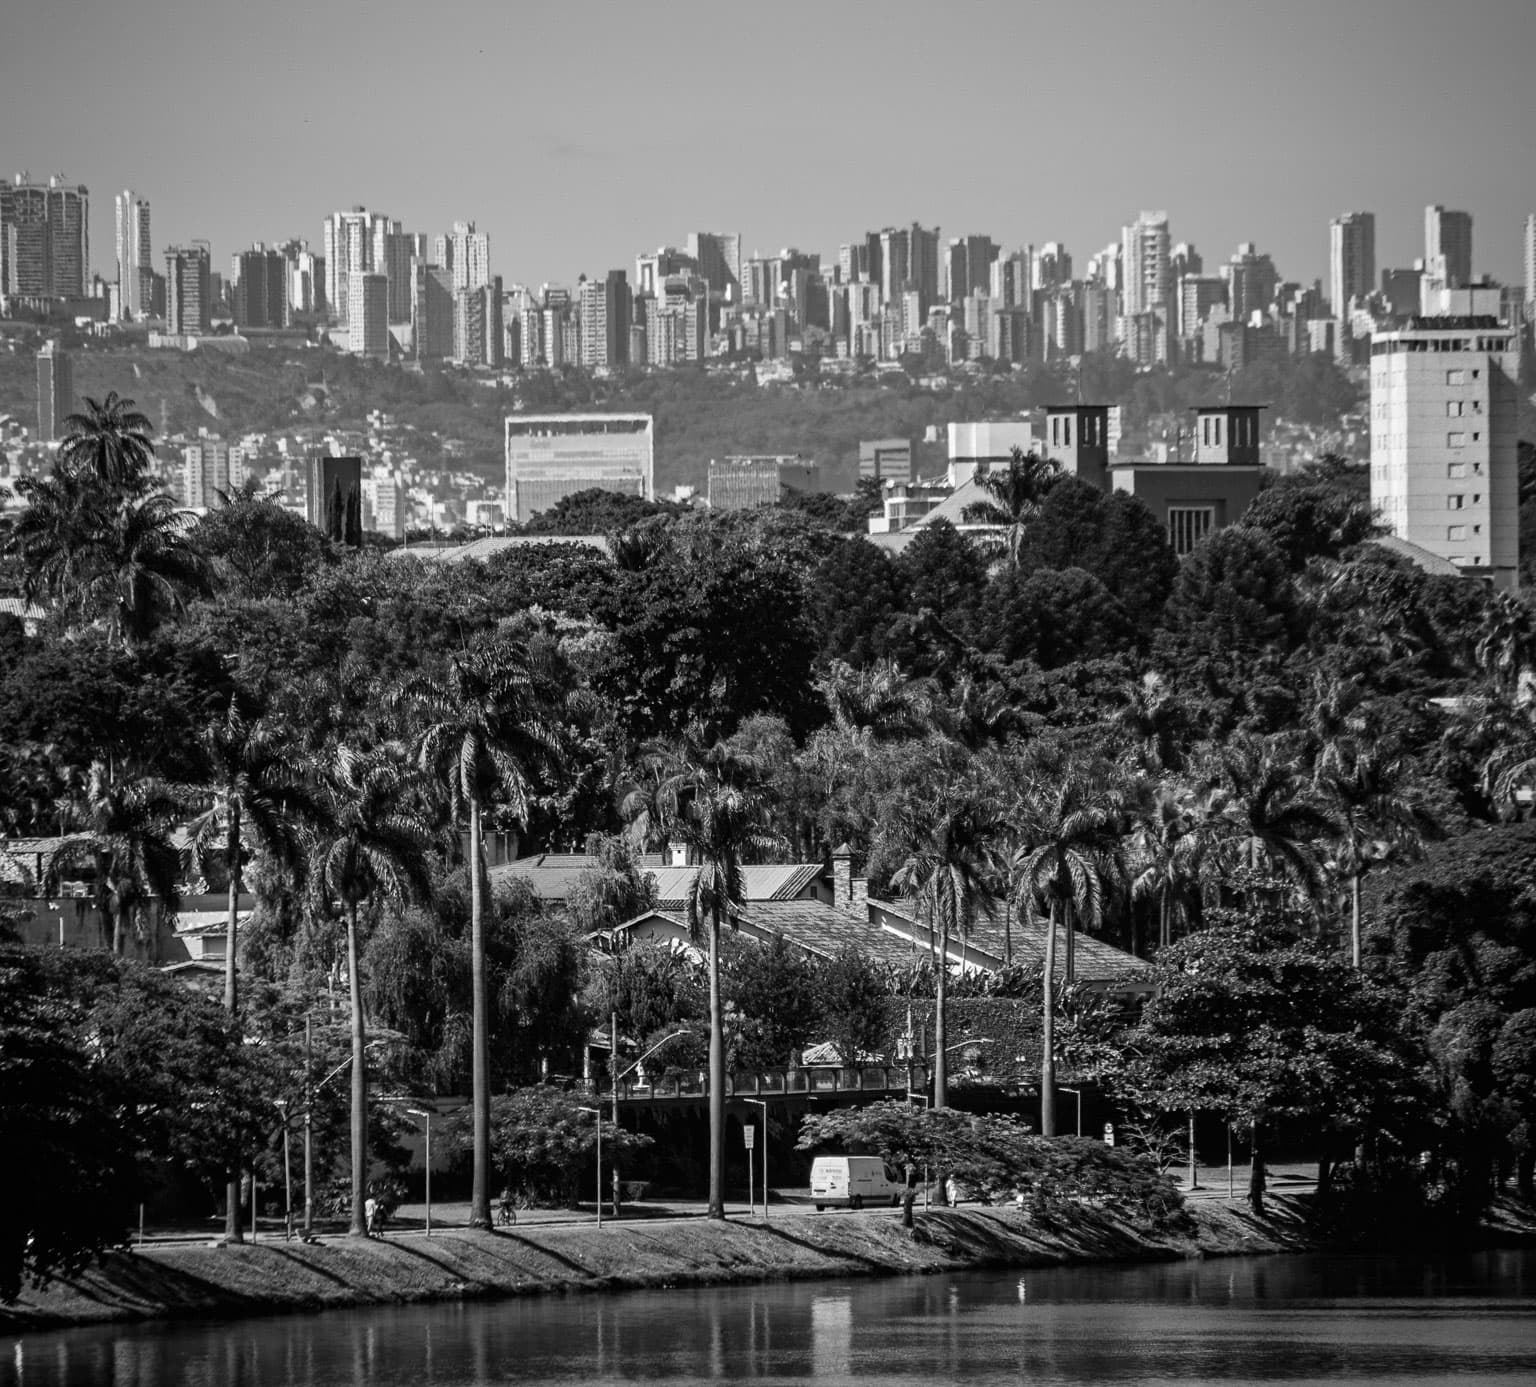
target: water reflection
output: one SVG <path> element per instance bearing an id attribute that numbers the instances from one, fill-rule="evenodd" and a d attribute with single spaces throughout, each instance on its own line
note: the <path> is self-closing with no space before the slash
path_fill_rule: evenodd
<path id="1" fill-rule="evenodd" d="M 393 1308 L 241 1322 L 102 1328 L 12 1339 L 0 1356 L 0 1387 L 273 1387 L 277 1384 L 429 1384 L 433 1387 L 486 1387 L 493 1383 L 713 1382 L 755 1380 L 1087 1383 L 1165 1380 L 1183 1383 L 1391 1381 L 1421 1383 L 1527 1380 L 1536 1354 L 1535 1253 L 1517 1252 L 1430 1262 L 1359 1258 L 1277 1258 L 796 1285 Z"/>

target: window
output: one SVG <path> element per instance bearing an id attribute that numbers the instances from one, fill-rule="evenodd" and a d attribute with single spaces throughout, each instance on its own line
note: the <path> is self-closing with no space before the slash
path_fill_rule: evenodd
<path id="1" fill-rule="evenodd" d="M 1447 510 L 1459 510 L 1464 509 L 1465 498 L 1463 494 L 1449 494 L 1447 497 Z"/>
<path id="2" fill-rule="evenodd" d="M 1059 445 L 1059 432 L 1060 418 L 1054 415 L 1051 420 L 1051 442 L 1053 447 Z"/>
<path id="3" fill-rule="evenodd" d="M 1176 554 L 1182 557 L 1192 551 L 1214 528 L 1214 506 L 1200 507 L 1170 507 L 1167 513 L 1167 520 L 1169 537 Z"/>
<path id="4" fill-rule="evenodd" d="M 1447 434 L 1447 447 L 1454 449 L 1458 449 L 1466 447 L 1466 432 L 1456 431 Z"/>
<path id="5" fill-rule="evenodd" d="M 1468 528 L 1464 525 L 1451 525 L 1447 527 L 1447 541 L 1464 541 L 1467 536 L 1466 532 Z"/>
<path id="6" fill-rule="evenodd" d="M 1465 384 L 1465 371 L 1458 369 L 1446 371 L 1446 382 L 1447 386 L 1460 386 Z"/>
<path id="7" fill-rule="evenodd" d="M 1481 494 L 1476 492 L 1473 496 L 1473 504 L 1476 505 L 1481 503 Z"/>
<path id="8" fill-rule="evenodd" d="M 1063 420 L 1063 441 L 1065 446 L 1070 447 L 1072 444 L 1072 420 L 1070 416 Z"/>
<path id="9" fill-rule="evenodd" d="M 1451 463 L 1447 465 L 1447 477 L 1451 480 L 1457 480 L 1465 478 L 1466 474 L 1466 464 L 1462 463 Z"/>
<path id="10" fill-rule="evenodd" d="M 1459 417 L 1463 415 L 1464 409 L 1464 405 L 1462 401 L 1448 401 L 1446 407 L 1446 413 L 1448 417 Z"/>

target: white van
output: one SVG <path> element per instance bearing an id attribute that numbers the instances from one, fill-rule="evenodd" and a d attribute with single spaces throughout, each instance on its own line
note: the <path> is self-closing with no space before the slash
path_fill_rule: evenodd
<path id="1" fill-rule="evenodd" d="M 817 1211 L 822 1211 L 830 1204 L 845 1204 L 855 1210 L 868 1204 L 898 1203 L 903 1185 L 899 1176 L 876 1156 L 821 1156 L 813 1161 L 811 1176 L 811 1196 Z"/>

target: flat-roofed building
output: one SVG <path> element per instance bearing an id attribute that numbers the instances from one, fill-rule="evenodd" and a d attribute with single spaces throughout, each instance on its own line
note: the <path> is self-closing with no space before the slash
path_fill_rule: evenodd
<path id="1" fill-rule="evenodd" d="M 912 475 L 913 457 L 911 440 L 904 438 L 887 438 L 871 440 L 861 440 L 859 456 L 859 478 L 880 481 L 893 480 L 903 482 L 909 481 Z"/>
<path id="2" fill-rule="evenodd" d="M 46 443 L 56 442 L 62 437 L 64 421 L 74 410 L 74 395 L 71 357 L 60 348 L 56 341 L 48 341 L 36 356 L 38 396 L 38 441 Z"/>
<path id="3" fill-rule="evenodd" d="M 1028 420 L 1005 420 L 999 421 L 953 422 L 948 425 L 949 485 L 953 488 L 971 479 L 978 466 L 1007 465 L 1014 447 L 1027 454 L 1035 447 L 1032 425 Z"/>
<path id="4" fill-rule="evenodd" d="M 576 492 L 597 488 L 654 500 L 654 420 L 650 414 L 596 414 L 518 415 L 505 418 L 505 445 L 507 517 L 522 523 Z"/>
<path id="5" fill-rule="evenodd" d="M 1456 564 L 1464 573 L 1491 579 L 1495 586 L 1511 590 L 1516 584 L 1519 564 L 1518 423 L 1518 333 L 1512 327 L 1489 315 L 1410 317 L 1407 327 L 1373 334 L 1371 350 L 1371 501 L 1394 535 Z"/>
<path id="6" fill-rule="evenodd" d="M 1260 461 L 1260 405 L 1220 405 L 1195 409 L 1193 461 L 1136 461 L 1112 464 L 1109 470 L 1112 488 L 1143 500 L 1166 528 L 1173 550 L 1182 557 L 1209 535 L 1236 522 L 1258 494 L 1263 470 Z"/>
<path id="7" fill-rule="evenodd" d="M 707 500 L 711 509 L 724 510 L 748 509 L 761 505 L 777 504 L 787 491 L 807 493 L 819 490 L 820 471 L 817 464 L 798 455 L 730 456 L 722 460 L 710 460 L 707 481 Z"/>

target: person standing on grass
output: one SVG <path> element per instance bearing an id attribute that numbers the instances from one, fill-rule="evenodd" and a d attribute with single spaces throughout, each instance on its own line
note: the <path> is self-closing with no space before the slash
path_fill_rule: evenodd
<path id="1" fill-rule="evenodd" d="M 366 1233 L 369 1238 L 376 1236 L 378 1221 L 378 1202 L 376 1198 L 370 1195 L 365 1202 L 366 1228 Z"/>

